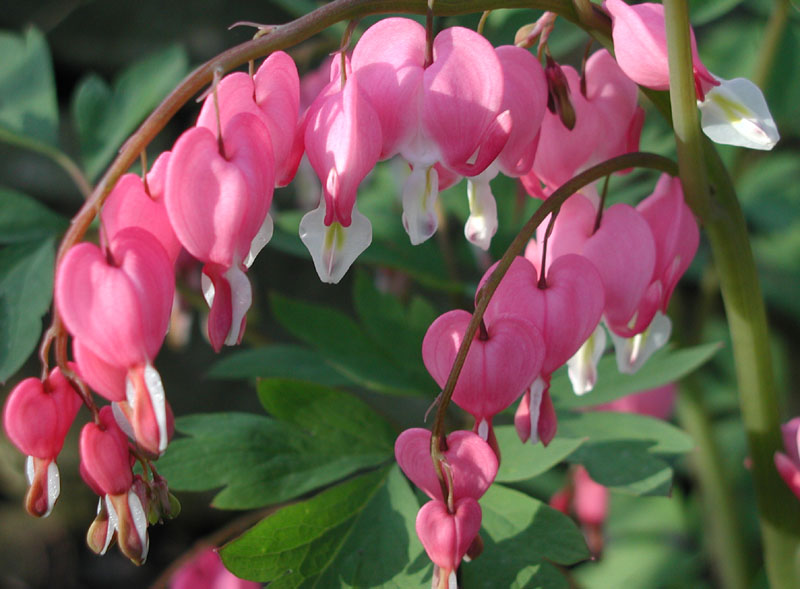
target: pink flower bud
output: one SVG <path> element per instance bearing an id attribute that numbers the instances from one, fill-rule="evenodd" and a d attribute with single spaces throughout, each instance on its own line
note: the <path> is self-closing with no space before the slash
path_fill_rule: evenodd
<path id="1" fill-rule="evenodd" d="M 481 509 L 477 501 L 471 497 L 465 497 L 455 502 L 455 513 L 449 513 L 445 504 L 437 500 L 430 501 L 421 507 L 416 520 L 416 531 L 431 561 L 441 569 L 440 574 L 447 578 L 456 571 L 467 551 L 480 530 L 481 518 Z"/>

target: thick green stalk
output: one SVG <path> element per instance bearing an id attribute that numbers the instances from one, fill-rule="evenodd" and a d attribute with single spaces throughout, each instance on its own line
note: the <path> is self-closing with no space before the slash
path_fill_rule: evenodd
<path id="1" fill-rule="evenodd" d="M 707 232 L 718 273 L 733 345 L 742 415 L 748 438 L 764 548 L 764 560 L 772 589 L 800 587 L 798 551 L 800 547 L 800 505 L 780 478 L 773 464 L 773 453 L 782 447 L 777 399 L 771 361 L 765 310 L 743 215 L 729 178 L 714 149 L 702 135 L 698 124 L 691 56 L 687 0 L 664 0 L 669 55 L 672 116 L 682 181 L 687 200 L 701 218 Z"/>

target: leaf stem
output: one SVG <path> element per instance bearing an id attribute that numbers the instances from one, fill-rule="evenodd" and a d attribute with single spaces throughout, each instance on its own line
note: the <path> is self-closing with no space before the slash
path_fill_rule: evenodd
<path id="1" fill-rule="evenodd" d="M 19 136 L 0 128 L 0 141 L 38 153 L 48 158 L 62 168 L 69 176 L 80 192 L 84 199 L 88 199 L 92 193 L 92 188 L 79 166 L 66 154 L 57 148 L 47 144 L 28 137 Z"/>
<path id="2" fill-rule="evenodd" d="M 773 464 L 773 454 L 782 447 L 778 407 L 768 337 L 765 309 L 744 218 L 729 177 L 714 148 L 700 133 L 694 90 L 688 8 L 685 0 L 664 0 L 669 61 L 672 117 L 682 182 L 687 200 L 704 223 L 717 269 L 733 345 L 742 415 L 749 442 L 767 573 L 772 588 L 779 589 L 799 586 L 798 553 L 800 546 L 800 505 L 780 478 Z M 709 179 L 714 187 L 713 196 L 709 188 Z"/>

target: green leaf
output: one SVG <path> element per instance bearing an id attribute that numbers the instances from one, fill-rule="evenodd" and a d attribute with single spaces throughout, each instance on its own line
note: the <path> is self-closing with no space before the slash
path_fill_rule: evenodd
<path id="1" fill-rule="evenodd" d="M 226 545 L 220 552 L 225 566 L 240 577 L 270 584 L 270 588 L 319 587 L 419 587 L 430 577 L 428 566 L 414 566 L 415 561 L 422 561 L 422 547 L 415 534 L 415 518 L 419 506 L 405 479 L 396 465 L 354 479 L 327 490 L 306 501 L 285 507 L 269 516 L 237 539 Z"/>
<path id="2" fill-rule="evenodd" d="M 390 294 L 378 292 L 372 281 L 365 272 L 357 272 L 354 289 L 354 302 L 356 310 L 367 333 L 378 346 L 400 366 L 411 372 L 416 372 L 422 385 L 434 386 L 423 365 L 421 351 L 423 338 L 429 326 L 437 318 L 434 309 L 422 299 L 415 297 L 413 306 L 407 311 L 396 297 Z"/>
<path id="3" fill-rule="evenodd" d="M 37 240 L 52 236 L 65 230 L 68 225 L 68 221 L 31 197 L 6 188 L 0 188 L 0 243 L 12 243 Z"/>
<path id="4" fill-rule="evenodd" d="M 41 319 L 50 306 L 53 288 L 54 244 L 53 238 L 38 243 L 28 242 L 13 245 L 0 249 L 0 383 L 4 382 L 19 369 L 36 346 L 42 331 Z"/>
<path id="5" fill-rule="evenodd" d="M 482 510 L 482 535 L 484 550 L 480 557 L 461 566 L 464 587 L 563 587 L 563 577 L 543 560 L 563 564 L 573 564 L 588 558 L 589 554 L 582 534 L 570 518 L 545 504 L 523 493 L 496 484 L 491 486 L 480 502 Z"/>
<path id="6" fill-rule="evenodd" d="M 81 81 L 72 99 L 72 112 L 77 128 L 85 170 L 90 179 L 95 179 L 108 163 L 122 143 L 138 125 L 185 75 L 188 69 L 188 60 L 185 50 L 177 46 L 172 46 L 146 57 L 130 66 L 116 78 L 111 89 L 97 75 L 90 75 Z"/>
<path id="7" fill-rule="evenodd" d="M 588 445 L 603 441 L 629 440 L 646 442 L 651 452 L 662 454 L 681 454 L 694 449 L 694 443 L 691 437 L 682 430 L 662 420 L 642 415 L 609 411 L 594 411 L 592 412 L 559 414 L 558 432 L 560 436 L 575 438 L 588 438 L 582 449 Z"/>
<path id="8" fill-rule="evenodd" d="M 322 386 L 287 379 L 269 379 L 259 382 L 258 389 L 259 399 L 266 410 L 282 422 L 296 426 L 314 438 L 324 438 L 326 442 L 338 447 L 351 448 L 354 452 L 379 451 L 392 455 L 396 434 L 389 424 L 364 403 L 353 395 Z"/>
<path id="9" fill-rule="evenodd" d="M 213 365 L 208 374 L 209 378 L 226 379 L 241 379 L 277 377 L 289 377 L 332 386 L 338 386 L 352 384 L 352 380 L 340 373 L 317 352 L 295 345 L 276 344 L 247 350 L 240 350 L 229 353 Z"/>
<path id="10" fill-rule="evenodd" d="M 593 479 L 600 484 L 633 494 L 650 495 L 665 495 L 670 492 L 672 481 L 672 468 L 662 459 L 663 455 L 686 453 L 694 447 L 692 439 L 682 431 L 663 421 L 641 415 L 613 412 L 589 412 L 559 415 L 559 436 L 585 439 L 584 444 L 568 457 L 568 461 L 584 465 Z"/>
<path id="11" fill-rule="evenodd" d="M 391 452 L 376 446 L 343 446 L 337 443 L 340 438 L 314 437 L 292 425 L 258 415 L 234 412 L 186 416 L 176 420 L 176 430 L 191 436 L 173 441 L 159 463 L 159 472 L 169 480 L 170 487 L 177 490 L 200 491 L 225 487 L 212 501 L 216 507 L 226 509 L 247 509 L 285 501 L 336 481 L 360 469 L 378 465 L 391 457 Z"/>
<path id="12" fill-rule="evenodd" d="M 354 382 L 368 389 L 385 393 L 407 395 L 420 395 L 419 382 L 397 366 L 373 344 L 354 321 L 339 311 L 317 305 L 295 301 L 275 293 L 271 297 L 274 315 L 281 325 L 294 336 L 317 349 L 328 362 Z"/>
<path id="13" fill-rule="evenodd" d="M 45 37 L 35 27 L 28 28 L 22 37 L 8 32 L 0 32 L 0 115 L 0 134 L 4 131 L 15 137 L 31 140 L 53 146 L 58 145 L 58 109 L 53 70 L 49 51 Z"/>
<path id="14" fill-rule="evenodd" d="M 496 478 L 496 482 L 515 482 L 529 479 L 546 471 L 564 460 L 577 449 L 585 440 L 578 438 L 571 438 L 557 437 L 546 447 L 541 444 L 522 443 L 519 439 L 514 426 L 500 426 L 494 428 L 499 447 L 502 449 L 502 459 Z"/>
<path id="15" fill-rule="evenodd" d="M 722 347 L 718 342 L 687 348 L 660 351 L 650 358 L 638 372 L 632 375 L 620 374 L 616 367 L 616 361 L 613 354 L 603 357 L 598 366 L 598 383 L 591 392 L 581 396 L 575 396 L 565 371 L 561 370 L 553 379 L 551 385 L 551 393 L 554 403 L 560 408 L 575 408 L 593 406 L 609 402 L 624 396 L 658 387 L 678 380 L 707 362 Z"/>

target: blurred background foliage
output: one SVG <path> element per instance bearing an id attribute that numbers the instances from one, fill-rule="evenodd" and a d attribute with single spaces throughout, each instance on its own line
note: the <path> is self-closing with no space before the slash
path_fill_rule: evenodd
<path id="1" fill-rule="evenodd" d="M 0 366 L 1 400 L 17 381 L 40 371 L 32 352 L 49 317 L 54 246 L 83 199 L 76 175 L 91 183 L 99 177 L 123 141 L 189 69 L 252 35 L 252 29 L 227 27 L 238 20 L 281 24 L 318 6 L 313 0 L 136 2 L 41 0 L 6 3 L 0 15 Z M 269 380 L 256 387 L 256 378 L 298 378 L 351 391 L 385 417 L 388 432 L 418 425 L 438 390 L 422 366 L 419 348 L 426 327 L 439 314 L 452 307 L 470 308 L 475 286 L 486 267 L 500 255 L 537 204 L 502 176 L 493 182 L 501 224 L 488 256 L 468 246 L 460 229 L 468 214 L 463 183 L 442 196 L 446 219 L 435 238 L 417 248 L 410 246 L 401 224 L 397 195 L 403 170 L 390 161 L 379 166 L 362 186 L 358 206 L 373 224 L 374 242 L 338 286 L 321 285 L 297 233 L 298 220 L 319 198 L 307 168 L 292 186 L 275 193 L 276 236 L 250 272 L 255 291 L 244 347 L 215 356 L 205 340 L 195 269 L 178 283 L 192 321 L 187 342 L 163 348 L 157 363 L 176 416 L 224 411 L 280 413 L 269 401 Z M 162 462 L 176 488 L 203 491 L 179 494 L 184 512 L 168 525 L 151 527 L 151 553 L 145 566 L 136 569 L 114 550 L 101 559 L 87 551 L 83 536 L 94 515 L 95 499 L 78 477 L 77 426 L 73 427 L 61 457 L 62 498 L 50 519 L 33 522 L 20 507 L 24 490 L 23 459 L 5 438 L 0 439 L 0 587 L 140 587 L 163 581 L 170 565 L 199 542 L 222 542 L 259 519 L 239 510 L 293 498 L 392 456 L 388 448 L 358 456 L 330 457 L 306 466 L 316 474 L 307 486 L 251 499 L 236 492 L 231 473 L 213 474 L 221 458 L 212 451 L 246 433 L 256 416 L 236 416 L 224 427 L 214 418 L 186 417 L 177 424 L 186 437 L 176 441 Z M 791 6 L 784 27 L 768 34 L 775 3 L 768 0 L 691 0 L 700 53 L 710 70 L 723 77 L 747 76 L 762 85 L 783 139 L 769 155 L 722 147 L 747 217 L 771 320 L 784 419 L 799 413 L 800 339 L 800 115 L 800 12 Z M 574 580 L 588 587 L 714 587 L 714 578 L 706 555 L 700 502 L 688 459 L 677 462 L 671 496 L 633 497 L 668 490 L 656 467 L 647 486 L 622 485 L 627 493 L 614 493 L 604 558 L 573 568 Z M 753 493 L 744 464 L 746 449 L 738 409 L 730 349 L 707 247 L 703 244 L 672 308 L 681 343 L 721 342 L 722 349 L 691 382 L 702 390 L 742 514 L 749 552 L 759 553 Z M 545 456 L 504 452 L 503 484 L 543 500 L 562 484 L 564 469 L 545 471 L 564 457 L 586 464 L 593 452 L 570 441 L 570 421 L 565 420 L 554 450 Z M 621 381 L 606 369 L 597 394 L 615 396 L 683 374 L 717 350 L 707 346 L 685 356 L 656 358 L 642 381 Z M 560 61 L 579 66 L 587 36 L 561 19 L 551 37 L 551 52 Z M 342 25 L 291 50 L 302 74 L 314 69 L 338 44 Z M 484 31 L 495 44 L 512 43 L 515 30 L 539 16 L 528 10 L 506 10 L 491 14 Z M 654 174 L 636 173 L 611 180 L 610 202 L 636 202 L 653 190 Z M 200 107 L 192 102 L 180 112 L 147 150 L 150 163 L 192 123 Z M 670 129 L 650 107 L 641 149 L 674 156 Z M 269 452 L 299 460 L 311 455 L 306 442 L 281 446 L 281 425 L 250 457 L 258 466 Z M 563 409 L 577 404 L 562 381 L 554 396 Z M 476 27 L 479 14 L 438 23 Z M 690 447 L 676 438 L 668 454 L 685 452 Z M 491 502 L 512 500 L 502 486 Z M 185 460 L 206 455 L 193 472 Z M 388 488 L 397 493 L 396 473 L 390 470 Z M 651 466 L 662 459 L 655 454 L 642 458 Z M 528 581 L 551 579 L 539 570 Z M 465 425 L 455 409 L 452 426 Z M 360 25 L 361 31 L 377 18 L 367 18 Z M 324 466 L 339 459 L 334 473 Z M 500 427 L 498 437 L 514 434 Z M 197 482 L 198 470 L 209 480 Z M 210 502 L 230 511 L 210 509 Z"/>

